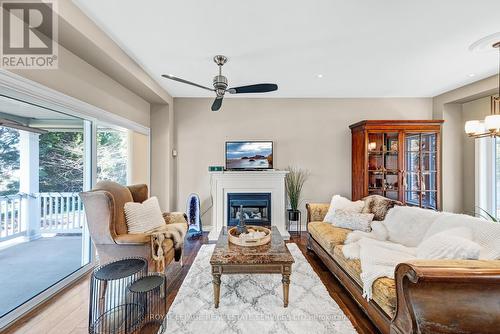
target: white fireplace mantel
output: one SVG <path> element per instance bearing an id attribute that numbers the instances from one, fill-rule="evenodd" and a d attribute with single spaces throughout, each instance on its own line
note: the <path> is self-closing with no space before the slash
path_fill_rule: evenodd
<path id="1" fill-rule="evenodd" d="M 277 227 L 284 239 L 289 239 L 290 235 L 286 229 L 286 207 L 285 184 L 285 177 L 288 171 L 283 171 L 271 170 L 269 171 L 238 171 L 210 172 L 211 184 L 211 191 L 213 200 L 212 217 L 212 228 L 209 234 L 209 240 L 217 240 L 223 226 L 227 225 L 227 220 L 228 205 L 227 201 L 228 193 L 271 193 L 271 224 Z"/>

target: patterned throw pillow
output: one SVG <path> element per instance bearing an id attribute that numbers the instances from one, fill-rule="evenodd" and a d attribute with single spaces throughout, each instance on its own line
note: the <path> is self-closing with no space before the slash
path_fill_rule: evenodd
<path id="1" fill-rule="evenodd" d="M 142 203 L 130 202 L 125 203 L 124 208 L 128 230 L 128 233 L 133 234 L 137 234 L 149 232 L 166 224 L 161 211 L 158 200 L 157 198 L 153 196 Z"/>
<path id="2" fill-rule="evenodd" d="M 333 218 L 333 225 L 337 227 L 345 228 L 353 230 L 357 230 L 367 232 L 371 232 L 371 225 L 374 215 L 372 214 L 353 212 L 339 209 L 335 211 Z"/>

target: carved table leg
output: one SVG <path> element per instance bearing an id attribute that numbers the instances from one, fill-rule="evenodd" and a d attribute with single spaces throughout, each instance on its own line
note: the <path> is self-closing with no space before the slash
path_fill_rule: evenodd
<path id="1" fill-rule="evenodd" d="M 213 281 L 214 296 L 214 300 L 215 308 L 218 308 L 219 306 L 220 289 L 221 279 L 221 275 L 217 273 L 213 273 Z"/>
<path id="2" fill-rule="evenodd" d="M 290 274 L 288 273 L 283 273 L 282 275 L 283 293 L 283 297 L 284 305 L 285 309 L 288 305 L 289 297 L 289 292 Z"/>

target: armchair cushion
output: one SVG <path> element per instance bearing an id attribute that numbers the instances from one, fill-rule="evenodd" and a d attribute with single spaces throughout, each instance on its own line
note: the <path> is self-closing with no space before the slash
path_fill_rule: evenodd
<path id="1" fill-rule="evenodd" d="M 139 233 L 135 234 L 126 234 L 118 235 L 115 239 L 116 244 L 129 245 L 138 245 L 148 243 L 150 240 L 150 235 L 149 235 L 142 233 Z"/>
<path id="2" fill-rule="evenodd" d="M 114 213 L 114 219 L 111 220 L 111 224 L 115 225 L 109 228 L 114 228 L 116 235 L 127 234 L 127 227 L 125 217 L 124 207 L 125 203 L 129 202 L 133 202 L 133 196 L 128 188 L 117 183 L 110 181 L 101 181 L 96 184 L 95 190 L 101 190 L 106 191 L 110 193 L 113 199 L 112 207 L 111 209 Z"/>

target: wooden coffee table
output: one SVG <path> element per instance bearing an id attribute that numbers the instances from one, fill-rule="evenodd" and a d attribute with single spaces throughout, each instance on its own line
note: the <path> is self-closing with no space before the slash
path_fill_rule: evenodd
<path id="1" fill-rule="evenodd" d="M 232 244 L 228 240 L 228 236 L 227 227 L 223 227 L 210 261 L 212 269 L 215 307 L 216 309 L 219 305 L 220 287 L 222 274 L 282 274 L 284 308 L 288 306 L 289 287 L 291 271 L 294 260 L 291 254 L 285 244 L 277 228 L 272 226 L 271 242 L 265 245 L 253 247 L 245 247 Z"/>

